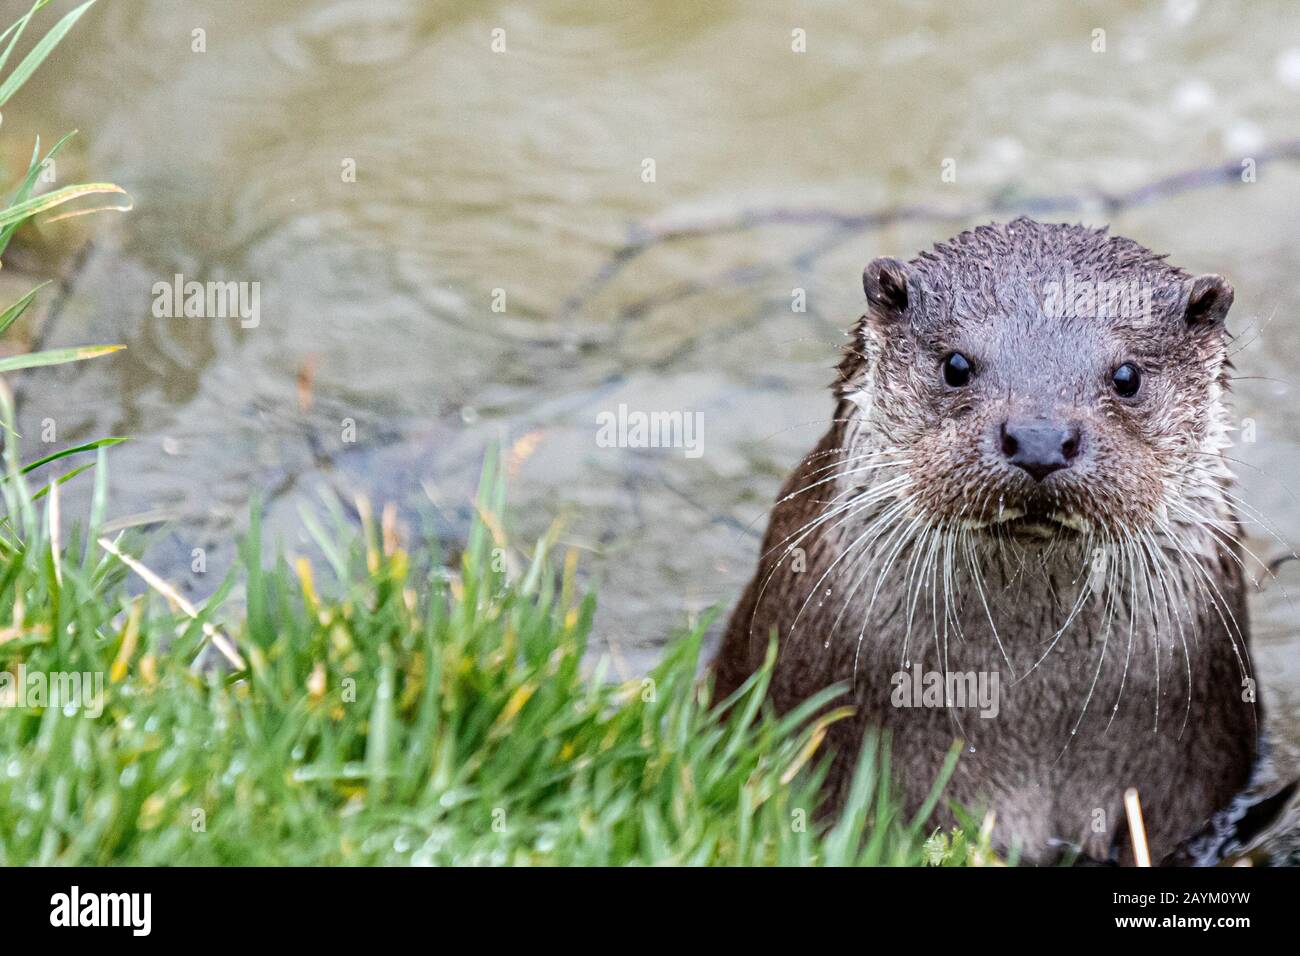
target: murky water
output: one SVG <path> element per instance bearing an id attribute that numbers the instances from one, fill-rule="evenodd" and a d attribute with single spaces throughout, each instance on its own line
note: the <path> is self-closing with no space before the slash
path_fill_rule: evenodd
<path id="1" fill-rule="evenodd" d="M 908 255 L 982 218 L 995 200 L 1011 215 L 1028 196 L 1117 194 L 1190 167 L 1240 161 L 1300 131 L 1300 25 L 1289 2 L 1009 5 L 946 4 L 452 3 L 419 0 L 178 3 L 128 0 L 92 10 L 32 89 L 8 106 L 1 138 L 9 145 L 82 129 L 63 169 L 124 184 L 137 200 L 131 214 L 77 221 L 94 243 L 79 260 L 68 232 L 51 238 L 72 278 L 46 344 L 118 340 L 128 352 L 77 370 L 44 371 L 23 383 L 25 432 L 55 417 L 61 442 L 122 433 L 135 439 L 111 455 L 116 511 L 172 517 L 151 560 L 200 595 L 213 587 L 255 493 L 292 549 L 297 509 L 327 487 L 434 512 L 442 534 L 458 535 L 485 445 L 499 439 L 512 449 L 512 498 L 521 542 L 559 517 L 600 589 L 598 640 L 624 672 L 638 672 L 671 627 L 734 598 L 752 566 L 766 508 L 782 476 L 819 435 L 831 410 L 826 388 L 842 330 L 861 310 L 860 267 L 876 254 Z M 1254 420 L 1255 440 L 1238 448 L 1245 494 L 1289 543 L 1300 541 L 1298 403 L 1300 162 L 1260 165 L 1255 183 L 1204 187 L 1111 213 L 1098 201 L 1068 214 L 1138 238 L 1191 270 L 1223 272 L 1237 286 L 1238 416 Z M 1300 595 L 1300 568 L 1291 562 L 1252 605 L 1264 699 L 1286 755 L 1300 750 L 1300 661 L 1291 593 Z M 151 287 L 176 275 L 260 283 L 260 321 L 154 317 Z M 599 447 L 596 415 L 630 409 L 700 412 L 703 454 Z M 807 214 L 650 245 L 589 296 L 582 293 L 637 227 L 714 225 L 772 206 Z M 872 227 L 826 217 L 917 204 L 948 216 Z M 1268 558 L 1283 548 L 1256 526 L 1251 548 Z M 210 553 L 207 576 L 189 570 L 194 547 Z M 806 294 L 806 312 L 791 309 L 795 289 Z"/>

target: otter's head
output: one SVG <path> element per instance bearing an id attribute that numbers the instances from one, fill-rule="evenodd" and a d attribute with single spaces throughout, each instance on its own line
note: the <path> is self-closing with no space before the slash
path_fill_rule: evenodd
<path id="1" fill-rule="evenodd" d="M 1030 542 L 1078 532 L 1118 535 L 1169 520 L 1168 503 L 1206 477 L 1226 443 L 1223 398 L 1228 368 L 1224 319 L 1233 298 L 1232 287 L 1218 275 L 1190 276 L 1141 245 L 1100 230 L 1019 220 L 966 232 L 907 263 L 877 258 L 863 272 L 868 311 L 859 322 L 840 372 L 845 414 L 884 448 L 904 459 L 913 511 L 951 526 L 985 530 Z"/>

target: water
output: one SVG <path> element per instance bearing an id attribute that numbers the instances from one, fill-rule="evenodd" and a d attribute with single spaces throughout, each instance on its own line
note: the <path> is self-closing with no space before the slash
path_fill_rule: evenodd
<path id="1" fill-rule="evenodd" d="M 443 535 L 462 534 L 483 449 L 497 439 L 510 446 L 515 537 L 524 544 L 557 518 L 600 592 L 597 644 L 627 676 L 644 669 L 670 629 L 734 598 L 751 569 L 765 512 L 781 478 L 823 430 L 839 333 L 861 310 L 860 268 L 876 254 L 908 256 L 989 214 L 842 232 L 818 216 L 653 245 L 590 298 L 580 295 L 637 225 L 668 229 L 776 206 L 855 213 L 914 204 L 961 211 L 1032 196 L 1118 193 L 1187 168 L 1239 160 L 1300 130 L 1300 23 L 1286 2 L 1053 5 L 860 4 L 532 3 L 350 2 L 177 4 L 136 0 L 91 10 L 36 83 L 7 107 L 1 139 L 7 157 L 80 127 L 59 176 L 114 180 L 131 191 L 137 208 L 51 230 L 29 268 L 72 277 L 45 344 L 122 341 L 129 351 L 75 370 L 43 370 L 23 381 L 23 432 L 54 418 L 60 443 L 119 433 L 134 439 L 112 453 L 114 513 L 172 518 L 150 560 L 197 596 L 210 592 L 257 493 L 286 548 L 301 549 L 296 514 L 326 487 L 433 512 Z M 1071 215 L 1134 237 L 1192 270 L 1223 272 L 1238 290 L 1231 323 L 1242 332 L 1236 414 L 1254 420 L 1256 440 L 1237 449 L 1245 495 L 1291 544 L 1300 540 L 1300 416 L 1295 416 L 1300 271 L 1295 267 L 1300 164 L 1261 166 L 1256 183 L 1198 189 L 1108 215 L 1099 202 Z M 1251 606 L 1263 698 L 1285 762 L 1300 750 L 1300 662 L 1294 637 L 1300 569 L 1291 562 Z M 235 320 L 153 318 L 151 287 L 174 276 L 260 282 L 261 323 L 246 330 Z M 703 454 L 599 447 L 595 417 L 620 406 L 701 413 Z M 1251 549 L 1268 558 L 1283 548 L 1253 527 Z M 194 547 L 208 553 L 207 575 L 190 571 Z M 807 312 L 791 311 L 793 289 L 805 290 Z M 807 53 L 791 51 L 795 29 L 806 31 Z M 941 181 L 944 160 L 955 160 L 956 182 Z M 505 30 L 506 53 L 491 49 L 496 28 Z M 311 404 L 300 401 L 301 377 L 311 379 Z"/>

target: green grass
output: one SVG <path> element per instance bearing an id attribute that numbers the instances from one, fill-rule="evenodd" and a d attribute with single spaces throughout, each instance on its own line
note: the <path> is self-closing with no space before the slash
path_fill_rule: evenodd
<path id="1" fill-rule="evenodd" d="M 809 722 L 824 697 L 781 719 L 759 704 L 767 669 L 741 693 L 727 722 L 709 706 L 707 683 L 698 679 L 701 631 L 681 636 L 646 678 L 616 685 L 584 670 L 594 600 L 576 593 L 572 561 L 553 571 L 544 542 L 524 561 L 504 538 L 502 482 L 489 469 L 479 494 L 479 518 L 457 565 L 448 569 L 431 542 L 407 552 L 369 518 L 357 529 L 338 514 L 307 522 L 326 557 L 316 569 L 302 559 L 263 567 L 256 523 L 243 545 L 240 565 L 194 619 L 152 591 L 131 596 L 128 566 L 94 541 L 102 512 L 106 449 L 100 448 L 90 535 L 70 534 L 59 548 L 50 540 L 59 492 L 33 502 L 9 431 L 4 484 L 6 556 L 0 581 L 0 670 L 103 674 L 103 714 L 52 706 L 0 707 L 0 864 L 907 864 L 964 861 L 974 854 L 964 841 L 942 844 L 901 817 L 889 793 L 886 752 L 868 741 L 850 803 L 839 820 L 817 823 L 815 794 L 826 756 L 818 742 L 836 711 Z M 216 633 L 234 643 L 242 669 L 191 666 Z M 243 612 L 217 610 L 237 582 L 244 588 Z"/>

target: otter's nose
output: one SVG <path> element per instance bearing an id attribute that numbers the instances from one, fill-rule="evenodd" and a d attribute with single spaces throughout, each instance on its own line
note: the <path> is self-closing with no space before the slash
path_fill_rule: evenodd
<path id="1" fill-rule="evenodd" d="M 1001 428 L 1001 448 L 1008 461 L 1022 469 L 1039 482 L 1054 471 L 1068 467 L 1079 454 L 1081 434 L 1076 426 L 1066 426 L 1044 421 L 1006 421 Z"/>

